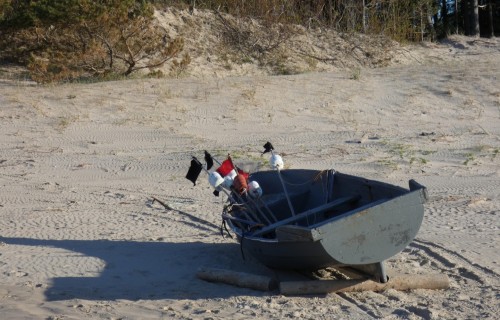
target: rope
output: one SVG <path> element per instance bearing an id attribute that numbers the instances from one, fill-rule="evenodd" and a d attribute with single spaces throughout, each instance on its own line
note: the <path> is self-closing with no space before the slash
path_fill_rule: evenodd
<path id="1" fill-rule="evenodd" d="M 221 235 L 224 239 L 224 231 L 226 231 L 227 235 L 232 239 L 233 237 L 227 228 L 226 221 L 224 220 L 222 220 L 221 229 Z"/>
<path id="2" fill-rule="evenodd" d="M 324 173 L 324 172 L 328 172 L 330 170 L 322 170 L 311 179 L 306 181 L 302 183 L 293 183 L 289 182 L 284 179 L 283 180 L 287 185 L 294 186 L 300 186 L 309 184 L 312 182 L 314 182 L 321 178 Z"/>
<path id="3" fill-rule="evenodd" d="M 242 231 L 242 236 L 240 242 L 240 248 L 241 254 L 243 261 L 245 261 L 245 257 L 243 249 L 243 241 L 245 237 L 245 233 L 243 232 Z"/>

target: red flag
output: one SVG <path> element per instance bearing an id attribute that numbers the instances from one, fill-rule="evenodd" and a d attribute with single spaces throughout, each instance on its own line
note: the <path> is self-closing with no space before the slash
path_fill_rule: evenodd
<path id="1" fill-rule="evenodd" d="M 216 171 L 223 177 L 224 177 L 230 173 L 234 168 L 234 167 L 231 160 L 230 159 L 226 159 L 228 160 L 223 161 L 219 168 Z"/>

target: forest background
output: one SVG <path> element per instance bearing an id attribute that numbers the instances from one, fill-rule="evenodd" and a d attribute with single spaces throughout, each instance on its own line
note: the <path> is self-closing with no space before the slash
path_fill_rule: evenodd
<path id="1" fill-rule="evenodd" d="M 277 35 L 267 42 L 268 46 L 251 46 L 260 55 L 278 45 L 297 30 L 291 26 L 300 26 L 310 29 L 383 37 L 402 43 L 432 41 L 445 38 L 451 34 L 463 34 L 474 37 L 493 37 L 500 32 L 500 0 L 348 0 L 150 0 L 107 0 L 101 1 L 79 0 L 0 0 L 0 63 L 9 63 L 26 67 L 27 77 L 38 82 L 55 82 L 81 80 L 99 80 L 127 77 L 144 69 L 149 76 L 165 76 L 157 69 L 169 61 L 179 74 L 191 61 L 190 53 L 183 51 L 185 38 L 170 36 L 170 32 L 155 22 L 154 12 L 169 7 L 188 10 L 192 13 L 199 9 L 213 10 L 229 27 L 231 41 L 240 46 L 251 37 L 246 30 L 240 30 L 223 17 L 229 15 L 238 19 L 253 19 L 264 25 L 279 26 Z"/>

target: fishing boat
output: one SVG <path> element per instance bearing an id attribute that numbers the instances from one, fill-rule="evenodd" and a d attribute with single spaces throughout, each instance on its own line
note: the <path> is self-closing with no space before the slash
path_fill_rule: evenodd
<path id="1" fill-rule="evenodd" d="M 342 173 L 335 170 L 283 169 L 283 161 L 270 145 L 265 149 L 272 152 L 271 163 L 274 170 L 260 171 L 246 175 L 238 174 L 239 170 L 225 176 L 232 177 L 233 184 L 224 183 L 223 179 L 215 179 L 212 174 L 222 171 L 212 171 L 209 180 L 216 190 L 226 190 L 229 203 L 223 207 L 222 220 L 236 236 L 243 250 L 268 267 L 280 269 L 319 269 L 327 267 L 349 267 L 369 275 L 373 280 L 384 283 L 388 281 L 384 261 L 398 254 L 412 242 L 419 230 L 424 217 L 424 204 L 427 200 L 427 189 L 414 180 L 409 180 L 408 189 L 387 183 Z M 242 175 L 243 185 L 237 180 Z"/>
<path id="2" fill-rule="evenodd" d="M 390 184 L 341 173 L 334 170 L 315 170 L 291 169 L 279 171 L 263 171 L 254 173 L 249 176 L 250 181 L 257 181 L 264 192 L 262 196 L 256 200 L 249 197 L 232 197 L 231 205 L 226 207 L 222 215 L 224 220 L 236 235 L 243 248 L 263 264 L 271 268 L 288 269 L 318 269 L 331 266 L 348 266 L 362 271 L 372 276 L 381 283 L 388 280 L 384 265 L 384 261 L 399 253 L 413 241 L 422 223 L 427 195 L 426 188 L 413 180 L 409 180 L 409 190 Z"/>

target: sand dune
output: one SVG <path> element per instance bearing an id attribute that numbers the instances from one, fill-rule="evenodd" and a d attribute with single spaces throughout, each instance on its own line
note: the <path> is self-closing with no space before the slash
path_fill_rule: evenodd
<path id="1" fill-rule="evenodd" d="M 145 319 L 171 318 L 188 319 L 340 319 L 434 319 L 495 318 L 500 310 L 499 295 L 500 131 L 500 43 L 496 40 L 455 38 L 446 43 L 406 48 L 399 63 L 375 69 L 363 68 L 355 80 L 348 69 L 288 76 L 251 75 L 227 77 L 188 77 L 180 79 L 146 79 L 88 84 L 40 86 L 24 81 L 0 80 L 0 218 L 0 312 L 5 319 Z M 194 276 L 199 266 L 219 267 L 270 275 L 274 272 L 247 258 L 243 260 L 237 242 L 220 236 L 220 213 L 225 197 L 215 198 L 205 177 L 194 187 L 184 178 L 192 155 L 201 156 L 205 148 L 221 159 L 229 152 L 238 160 L 264 167 L 267 159 L 260 157 L 261 146 L 269 139 L 283 155 L 288 168 L 330 168 L 406 186 L 410 178 L 427 186 L 430 194 L 423 225 L 414 243 L 387 263 L 394 272 L 447 274 L 452 288 L 442 291 L 419 290 L 333 294 L 313 297 L 290 297 L 201 281 Z M 151 198 L 161 199 L 174 210 L 166 210 Z"/>

